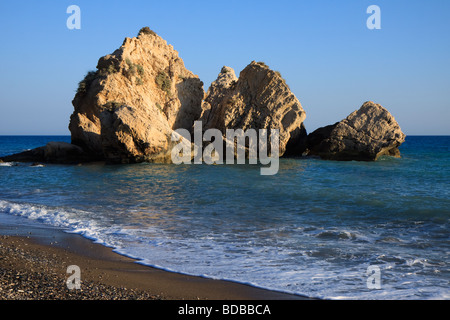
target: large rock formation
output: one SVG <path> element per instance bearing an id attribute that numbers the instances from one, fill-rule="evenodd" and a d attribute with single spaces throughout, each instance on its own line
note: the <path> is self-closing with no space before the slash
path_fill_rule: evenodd
<path id="1" fill-rule="evenodd" d="M 80 146 L 95 158 L 121 163 L 149 161 L 170 162 L 171 138 L 172 131 L 179 128 L 191 128 L 195 120 L 199 118 L 202 111 L 201 106 L 204 94 L 203 84 L 196 75 L 186 69 L 183 62 L 171 45 L 147 28 L 143 28 L 137 38 L 126 38 L 121 47 L 112 54 L 99 59 L 97 71 L 88 73 L 85 79 L 80 82 L 78 91 L 73 101 L 74 109 L 69 126 L 73 144 Z"/>
<path id="2" fill-rule="evenodd" d="M 178 141 L 172 142 L 172 135 L 182 138 L 176 133 L 175 129 L 186 129 L 193 133 L 193 123 L 198 120 L 202 121 L 203 130 L 218 129 L 228 145 L 234 145 L 234 141 L 226 141 L 226 129 L 242 130 L 255 129 L 279 129 L 279 156 L 301 156 L 306 150 L 312 155 L 318 155 L 325 159 L 348 160 L 375 160 L 383 154 L 399 156 L 398 148 L 405 138 L 397 123 L 387 110 L 369 101 L 341 122 L 319 129 L 307 136 L 303 122 L 307 116 L 300 103 L 279 73 L 272 70 L 262 62 L 252 62 L 236 77 L 233 69 L 224 66 L 205 96 L 202 83 L 198 77 L 186 69 L 183 62 L 171 45 L 146 27 L 141 30 L 136 38 L 126 38 L 121 47 L 114 52 L 99 59 L 96 71 L 90 71 L 80 83 L 73 101 L 74 111 L 70 119 L 69 127 L 73 144 L 56 143 L 0 159 L 6 161 L 73 163 L 101 160 L 114 163 L 149 162 L 171 162 L 173 146 L 178 145 Z M 184 139 L 183 145 L 193 148 L 189 140 Z"/>
<path id="3" fill-rule="evenodd" d="M 223 67 L 216 81 L 213 82 L 206 95 L 203 105 L 202 121 L 204 130 L 212 128 L 220 130 L 225 135 L 227 129 L 276 129 L 280 129 L 280 148 L 279 155 L 296 153 L 301 155 L 304 145 L 306 134 L 303 124 L 306 114 L 299 101 L 291 91 L 280 73 L 272 70 L 262 62 L 253 62 L 240 73 L 239 79 L 235 75 L 234 70 L 228 67 Z"/>
<path id="4" fill-rule="evenodd" d="M 372 102 L 365 102 L 360 109 L 352 113 L 345 119 L 335 124 L 318 129 L 308 135 L 307 142 L 308 154 L 319 156 L 324 159 L 337 160 L 359 160 L 366 161 L 377 160 L 380 156 L 385 155 L 399 157 L 400 153 L 398 148 L 405 140 L 405 136 L 400 127 L 392 115 L 384 108 L 380 105 Z"/>

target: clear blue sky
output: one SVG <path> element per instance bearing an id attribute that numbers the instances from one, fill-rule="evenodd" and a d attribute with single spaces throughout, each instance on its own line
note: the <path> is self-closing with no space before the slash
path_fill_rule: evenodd
<path id="1" fill-rule="evenodd" d="M 394 115 L 405 133 L 410 135 L 433 134 L 450 135 L 450 0 L 413 1 L 395 0 L 365 0 L 267 1 L 261 0 L 193 1 L 108 1 L 56 0 L 24 1 L 0 1 L 0 134 L 68 134 L 69 117 L 73 110 L 71 103 L 78 83 L 88 70 L 94 69 L 100 56 L 111 53 L 121 45 L 124 37 L 134 37 L 142 26 L 149 26 L 178 50 L 186 66 L 203 80 L 206 90 L 224 65 L 234 68 L 237 74 L 253 60 L 266 62 L 272 69 L 280 71 L 302 104 L 307 113 L 306 127 L 309 132 L 318 128 L 341 120 L 368 100 L 382 104 Z M 81 9 L 81 30 L 70 30 L 66 27 L 67 7 L 76 3 Z M 367 7 L 374 4 L 381 8 L 381 30 L 370 30 L 366 27 Z"/>

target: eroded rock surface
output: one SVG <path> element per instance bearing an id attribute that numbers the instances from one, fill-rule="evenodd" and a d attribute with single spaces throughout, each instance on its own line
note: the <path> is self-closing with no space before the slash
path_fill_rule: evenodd
<path id="1" fill-rule="evenodd" d="M 405 136 L 396 120 L 387 110 L 380 105 L 370 101 L 363 104 L 359 110 L 353 112 L 345 119 L 335 124 L 318 129 L 308 135 L 307 142 L 308 154 L 319 156 L 324 159 L 335 160 L 357 160 L 368 161 L 377 160 L 380 156 L 385 155 L 400 157 L 400 152 L 398 148 L 405 140 Z"/>
<path id="2" fill-rule="evenodd" d="M 240 73 L 239 79 L 235 75 L 234 70 L 228 67 L 224 67 L 215 82 L 211 86 L 207 93 L 203 106 L 203 113 L 201 119 L 204 130 L 212 128 L 220 130 L 225 135 L 226 129 L 240 129 L 244 130 L 251 129 L 280 129 L 280 156 L 298 149 L 295 153 L 301 154 L 306 136 L 303 124 L 306 114 L 298 100 L 279 73 L 272 70 L 262 62 L 253 62 Z M 287 145 L 292 149 L 287 151 Z"/>
<path id="3" fill-rule="evenodd" d="M 203 85 L 199 78 L 186 68 L 177 51 L 163 39 L 147 28 L 143 28 L 137 38 L 126 38 L 122 46 L 112 54 L 99 59 L 97 71 L 86 74 L 86 78 L 80 83 L 78 91 L 73 101 L 74 108 L 69 127 L 72 138 L 72 143 L 81 147 L 88 152 L 100 158 L 120 163 L 150 161 L 165 162 L 171 161 L 168 147 L 171 143 L 171 133 L 178 128 L 191 128 L 195 120 L 200 117 L 202 110 L 201 106 L 204 94 Z"/>

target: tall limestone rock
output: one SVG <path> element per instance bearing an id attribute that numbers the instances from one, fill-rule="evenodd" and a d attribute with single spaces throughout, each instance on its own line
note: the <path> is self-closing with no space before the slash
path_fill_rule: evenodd
<path id="1" fill-rule="evenodd" d="M 181 128 L 191 128 L 195 120 L 200 117 L 202 110 L 201 106 L 204 95 L 203 84 L 198 77 L 186 69 L 183 62 L 171 45 L 146 27 L 142 29 L 137 37 L 125 39 L 121 47 L 111 54 L 99 59 L 96 71 L 89 72 L 79 84 L 79 88 L 73 101 L 74 111 L 71 116 L 69 126 L 73 144 L 80 146 L 95 158 L 105 159 L 111 162 L 123 163 L 148 161 L 153 162 L 170 162 L 171 138 L 172 131 Z"/>
<path id="2" fill-rule="evenodd" d="M 370 101 L 363 104 L 359 110 L 353 112 L 345 119 L 335 124 L 320 128 L 309 134 L 307 140 L 308 153 L 311 155 L 317 155 L 324 159 L 335 160 L 355 160 L 370 161 L 377 160 L 380 156 L 385 155 L 400 157 L 400 152 L 398 148 L 405 140 L 405 135 L 401 130 L 399 125 L 392 115 L 384 108 L 380 105 Z"/>
<path id="3" fill-rule="evenodd" d="M 251 62 L 240 74 L 238 79 L 235 74 L 234 70 L 228 67 L 223 67 L 216 81 L 213 82 L 206 95 L 203 105 L 202 121 L 204 130 L 212 128 L 221 130 L 224 137 L 227 129 L 276 129 L 280 129 L 280 156 L 287 154 L 296 154 L 301 155 L 306 137 L 306 131 L 303 125 L 306 115 L 299 101 L 291 91 L 285 81 L 278 72 L 272 70 L 262 62 Z"/>

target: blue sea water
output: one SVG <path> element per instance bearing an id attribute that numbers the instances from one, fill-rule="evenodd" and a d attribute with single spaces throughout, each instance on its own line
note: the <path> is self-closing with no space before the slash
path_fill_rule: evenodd
<path id="1" fill-rule="evenodd" d="M 8 217 L 19 216 L 23 221 L 60 227 L 114 248 L 117 252 L 139 259 L 141 263 L 183 273 L 248 283 L 259 287 L 327 299 L 450 299 L 450 137 L 410 136 L 401 147 L 402 159 L 386 157 L 376 162 L 339 162 L 314 159 L 281 159 L 279 173 L 274 176 L 261 176 L 257 165 L 181 165 L 145 164 L 106 166 L 97 164 L 80 166 L 56 165 L 33 167 L 28 164 L 0 163 L 0 224 Z M 0 155 L 5 155 L 44 145 L 50 141 L 70 141 L 70 137 L 0 136 Z M 374 275 L 367 270 L 371 265 L 379 268 L 380 290 L 370 287 Z"/>

